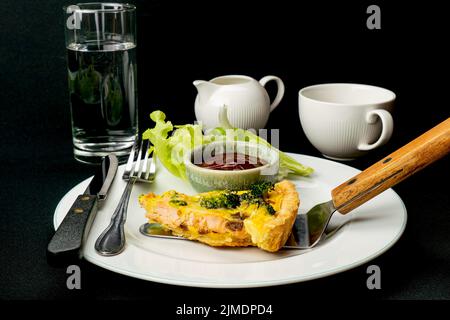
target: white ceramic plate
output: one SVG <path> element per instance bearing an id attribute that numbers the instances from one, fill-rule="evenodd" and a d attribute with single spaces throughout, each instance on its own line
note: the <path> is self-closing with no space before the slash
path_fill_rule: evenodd
<path id="1" fill-rule="evenodd" d="M 148 238 L 139 233 L 139 226 L 146 222 L 145 212 L 138 204 L 138 195 L 150 192 L 161 193 L 170 189 L 190 194 L 196 193 L 188 184 L 174 177 L 158 163 L 155 184 L 136 184 L 131 195 L 128 211 L 128 217 L 125 227 L 127 242 L 124 252 L 117 256 L 105 257 L 98 255 L 94 249 L 95 240 L 107 225 L 125 186 L 121 178 L 124 166 L 120 167 L 105 204 L 99 211 L 83 250 L 85 259 L 106 269 L 126 275 L 150 281 L 186 286 L 228 288 L 270 286 L 298 282 L 327 276 L 341 272 L 363 264 L 385 252 L 399 239 L 405 227 L 407 218 L 406 210 L 400 198 L 391 188 L 344 217 L 337 214 L 333 219 L 334 224 L 347 220 L 347 223 L 334 234 L 311 251 L 299 251 L 283 250 L 276 253 L 268 253 L 256 248 L 215 248 L 196 242 L 165 239 Z M 330 200 L 330 192 L 333 188 L 359 172 L 357 169 L 328 160 L 303 155 L 291 154 L 296 160 L 315 169 L 315 173 L 309 178 L 289 177 L 297 186 L 301 198 L 300 212 L 305 212 L 317 203 Z M 84 191 L 91 179 L 87 179 L 76 186 L 63 197 L 55 210 L 54 225 L 58 226 L 71 206 L 76 197 Z"/>

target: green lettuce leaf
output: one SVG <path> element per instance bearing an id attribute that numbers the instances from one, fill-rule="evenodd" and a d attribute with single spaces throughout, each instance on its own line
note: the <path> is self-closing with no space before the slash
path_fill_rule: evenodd
<path id="1" fill-rule="evenodd" d="M 150 114 L 150 119 L 155 122 L 154 128 L 148 129 L 143 133 L 142 138 L 151 142 L 153 146 L 152 150 L 159 160 L 166 168 L 170 172 L 177 177 L 187 181 L 184 162 L 185 156 L 194 148 L 210 142 L 209 137 L 203 135 L 201 126 L 189 124 L 185 125 L 173 126 L 170 121 L 165 121 L 166 115 L 161 111 L 155 111 Z"/>

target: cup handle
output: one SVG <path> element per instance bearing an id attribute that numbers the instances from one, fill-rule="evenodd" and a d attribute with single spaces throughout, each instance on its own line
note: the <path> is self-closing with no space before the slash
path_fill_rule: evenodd
<path id="1" fill-rule="evenodd" d="M 283 81 L 278 77 L 269 75 L 262 78 L 259 82 L 263 87 L 270 81 L 273 80 L 276 82 L 277 86 L 277 94 L 270 106 L 270 112 L 272 112 L 278 105 L 284 96 L 285 88 Z"/>
<path id="2" fill-rule="evenodd" d="M 377 117 L 381 118 L 382 124 L 382 131 L 380 136 L 378 140 L 371 144 L 365 143 L 361 143 L 358 145 L 358 149 L 364 151 L 371 150 L 376 148 L 384 144 L 391 138 L 393 130 L 393 120 L 392 116 L 388 111 L 381 109 L 370 110 L 366 115 L 366 122 L 370 124 L 376 123 Z"/>

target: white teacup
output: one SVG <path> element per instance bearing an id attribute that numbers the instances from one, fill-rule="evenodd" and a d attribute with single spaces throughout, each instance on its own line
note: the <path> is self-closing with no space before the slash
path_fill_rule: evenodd
<path id="1" fill-rule="evenodd" d="M 350 160 L 384 144 L 390 139 L 393 131 L 393 119 L 390 113 L 393 107 L 393 103 L 396 97 L 392 91 L 379 87 L 361 84 L 339 83 L 313 85 L 299 90 L 299 114 L 302 127 L 308 139 L 325 157 L 338 160 Z"/>

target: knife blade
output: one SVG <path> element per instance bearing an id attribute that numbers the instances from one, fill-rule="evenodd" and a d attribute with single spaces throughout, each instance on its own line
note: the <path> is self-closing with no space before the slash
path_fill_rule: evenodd
<path id="1" fill-rule="evenodd" d="M 71 261 L 75 261 L 82 257 L 82 246 L 90 230 L 99 206 L 103 204 L 106 199 L 108 191 L 115 176 L 118 166 L 118 158 L 114 155 L 109 155 L 103 158 L 101 165 L 90 182 L 84 193 L 78 196 L 53 236 L 48 245 L 47 250 L 47 259 L 50 264 L 57 265 Z"/>

